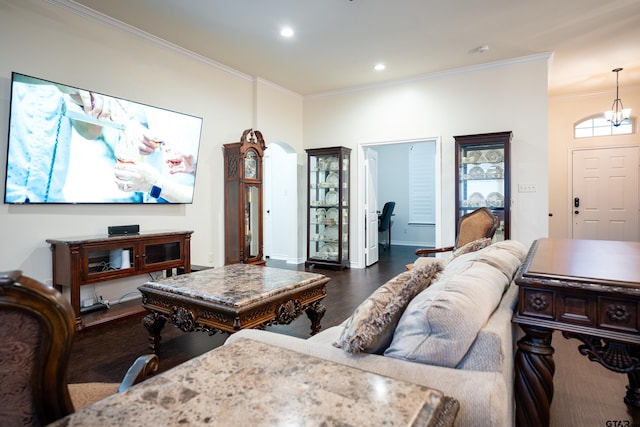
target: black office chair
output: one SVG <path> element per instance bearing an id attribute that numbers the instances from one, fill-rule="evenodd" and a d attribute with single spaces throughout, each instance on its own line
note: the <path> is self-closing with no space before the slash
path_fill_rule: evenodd
<path id="1" fill-rule="evenodd" d="M 391 201 L 385 203 L 381 214 L 379 215 L 378 222 L 379 225 L 378 230 L 380 232 L 388 231 L 388 239 L 386 245 L 382 244 L 383 250 L 390 246 L 391 240 L 391 219 L 395 206 L 395 202 Z"/>

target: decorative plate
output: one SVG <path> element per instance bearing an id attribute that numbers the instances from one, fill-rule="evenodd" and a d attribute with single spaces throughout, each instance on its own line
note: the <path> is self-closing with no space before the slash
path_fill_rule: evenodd
<path id="1" fill-rule="evenodd" d="M 337 205 L 338 203 L 339 198 L 338 193 L 334 190 L 329 190 L 326 194 L 325 199 L 326 203 L 330 205 Z"/>
<path id="2" fill-rule="evenodd" d="M 325 258 L 325 259 L 330 257 L 331 256 L 337 256 L 337 251 L 338 253 L 336 246 L 332 244 L 324 244 L 321 248 L 319 254 L 320 257 Z"/>
<path id="3" fill-rule="evenodd" d="M 484 169 L 478 166 L 474 166 L 469 172 L 469 177 L 472 179 L 480 179 L 485 177 L 485 173 Z"/>
<path id="4" fill-rule="evenodd" d="M 332 157 L 327 160 L 328 165 L 328 170 L 334 171 L 338 171 L 339 169 L 339 159 L 336 157 Z"/>
<path id="5" fill-rule="evenodd" d="M 329 208 L 327 212 L 327 218 L 330 219 L 331 219 L 337 222 L 339 218 L 339 213 L 337 209 L 335 208 Z"/>
<path id="6" fill-rule="evenodd" d="M 480 151 L 469 151 L 466 157 L 470 163 L 476 163 L 480 161 L 480 158 L 482 154 Z"/>
<path id="7" fill-rule="evenodd" d="M 486 202 L 484 196 L 480 193 L 477 192 L 470 195 L 469 200 L 469 205 L 472 207 L 478 207 L 485 206 Z"/>
<path id="8" fill-rule="evenodd" d="M 503 171 L 502 167 L 498 166 L 492 166 L 487 169 L 486 173 L 486 177 L 489 178 L 503 178 Z"/>
<path id="9" fill-rule="evenodd" d="M 328 175 L 325 182 L 329 184 L 329 185 L 333 187 L 337 187 L 339 183 L 339 179 L 338 175 L 334 172 L 332 172 L 328 174 Z"/>
<path id="10" fill-rule="evenodd" d="M 325 239 L 336 241 L 338 240 L 339 231 L 337 226 L 330 226 L 325 228 Z"/>
<path id="11" fill-rule="evenodd" d="M 490 150 L 485 153 L 485 158 L 486 158 L 488 162 L 496 162 L 494 163 L 501 162 L 503 159 L 503 155 L 500 151 L 494 150 Z"/>
<path id="12" fill-rule="evenodd" d="M 486 202 L 488 206 L 495 207 L 504 207 L 504 197 L 501 193 L 495 192 L 491 192 L 487 197 Z"/>

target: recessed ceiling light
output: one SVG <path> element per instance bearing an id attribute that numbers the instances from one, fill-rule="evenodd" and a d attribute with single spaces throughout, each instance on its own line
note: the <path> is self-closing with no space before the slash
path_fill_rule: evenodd
<path id="1" fill-rule="evenodd" d="M 294 30 L 290 27 L 283 27 L 280 32 L 280 35 L 287 38 L 292 37 L 294 34 Z"/>
<path id="2" fill-rule="evenodd" d="M 376 71 L 382 71 L 386 68 L 385 64 L 381 63 L 379 63 L 375 65 L 374 68 Z"/>

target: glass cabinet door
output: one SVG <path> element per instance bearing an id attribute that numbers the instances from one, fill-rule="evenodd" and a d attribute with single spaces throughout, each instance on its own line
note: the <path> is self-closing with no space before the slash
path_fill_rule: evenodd
<path id="1" fill-rule="evenodd" d="M 86 274 L 84 278 L 88 280 L 92 279 L 97 280 L 99 277 L 111 274 L 116 270 L 130 270 L 135 268 L 134 261 L 136 253 L 136 247 L 132 244 L 114 244 L 110 245 L 103 245 L 99 247 L 91 247 L 87 248 L 83 251 L 85 259 L 86 270 Z"/>
<path id="2" fill-rule="evenodd" d="M 509 239 L 510 196 L 509 175 L 510 168 L 509 161 L 509 149 L 511 137 L 511 132 L 502 132 L 500 133 L 461 136 L 455 137 L 456 143 L 456 177 L 457 181 L 456 194 L 456 226 L 462 216 L 481 207 L 487 207 L 500 218 L 500 223 L 493 240 L 502 240 Z"/>
<path id="3" fill-rule="evenodd" d="M 333 148 L 308 150 L 308 224 L 307 265 L 315 265 L 320 267 L 343 268 L 349 264 L 349 161 L 350 149 L 342 147 Z"/>

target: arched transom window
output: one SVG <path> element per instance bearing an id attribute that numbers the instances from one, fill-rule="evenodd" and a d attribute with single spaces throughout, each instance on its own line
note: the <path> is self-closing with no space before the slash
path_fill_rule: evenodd
<path id="1" fill-rule="evenodd" d="M 574 138 L 582 138 L 628 134 L 633 134 L 636 127 L 636 118 L 632 117 L 624 120 L 620 126 L 613 126 L 611 122 L 605 119 L 605 117 L 601 114 L 592 115 L 581 121 L 576 123 L 574 127 Z"/>

